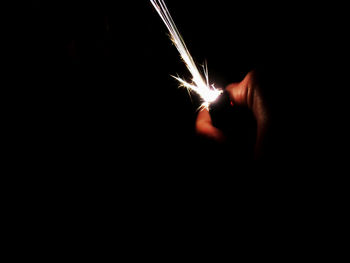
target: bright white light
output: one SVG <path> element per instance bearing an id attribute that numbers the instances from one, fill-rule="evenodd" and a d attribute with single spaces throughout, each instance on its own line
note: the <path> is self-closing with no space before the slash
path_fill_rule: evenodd
<path id="1" fill-rule="evenodd" d="M 185 64 L 192 76 L 192 84 L 178 77 L 173 77 L 178 80 L 182 86 L 197 93 L 203 101 L 202 107 L 203 106 L 208 108 L 210 103 L 215 101 L 222 92 L 222 90 L 216 89 L 213 85 L 209 85 L 208 72 L 207 66 L 203 67 L 203 74 L 199 71 L 193 59 L 186 46 L 184 41 L 177 28 L 163 0 L 150 0 L 152 4 L 158 13 L 168 29 L 171 35 L 171 39 L 176 47 L 182 58 Z"/>

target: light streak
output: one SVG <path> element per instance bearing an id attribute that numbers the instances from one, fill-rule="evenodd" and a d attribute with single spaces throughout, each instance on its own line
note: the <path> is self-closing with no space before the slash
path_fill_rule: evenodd
<path id="1" fill-rule="evenodd" d="M 201 106 L 208 108 L 210 103 L 214 102 L 223 91 L 218 89 L 213 85 L 209 85 L 208 70 L 207 65 L 203 66 L 203 72 L 201 73 L 197 67 L 189 51 L 170 14 L 166 5 L 163 0 L 150 0 L 152 4 L 160 16 L 169 31 L 171 38 L 188 70 L 192 76 L 192 84 L 178 77 L 173 77 L 180 82 L 180 85 L 188 89 L 197 93 L 201 98 L 203 102 Z"/>

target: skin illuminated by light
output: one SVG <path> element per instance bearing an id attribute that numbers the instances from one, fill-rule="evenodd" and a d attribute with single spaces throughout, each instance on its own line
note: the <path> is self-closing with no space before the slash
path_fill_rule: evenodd
<path id="1" fill-rule="evenodd" d="M 192 76 L 192 84 L 178 77 L 173 77 L 180 82 L 180 85 L 188 89 L 188 90 L 196 92 L 201 98 L 203 102 L 201 106 L 208 108 L 210 104 L 215 101 L 222 92 L 222 90 L 217 89 L 212 85 L 209 84 L 208 73 L 207 65 L 203 66 L 203 74 L 199 71 L 191 55 L 186 46 L 184 41 L 175 24 L 163 0 L 150 0 L 152 4 L 160 16 L 170 33 L 171 39 L 179 52 L 181 57 Z"/>

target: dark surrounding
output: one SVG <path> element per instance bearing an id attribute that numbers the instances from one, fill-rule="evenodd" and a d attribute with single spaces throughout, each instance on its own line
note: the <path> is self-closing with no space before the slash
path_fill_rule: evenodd
<path id="1" fill-rule="evenodd" d="M 29 143 L 37 146 L 40 153 L 60 164 L 67 163 L 79 163 L 83 166 L 104 163 L 108 166 L 118 165 L 118 161 L 147 166 L 151 169 L 159 169 L 158 162 L 167 164 L 169 169 L 190 166 L 196 169 L 202 166 L 201 162 L 208 164 L 213 157 L 215 166 L 222 160 L 235 167 L 251 159 L 241 155 L 240 148 L 212 145 L 199 139 L 194 133 L 194 123 L 199 102 L 195 95 L 191 99 L 186 90 L 180 88 L 170 74 L 190 77 L 167 35 L 166 28 L 148 1 L 49 1 L 31 1 L 30 14 L 24 27 L 29 29 L 19 49 L 24 50 L 24 79 L 30 80 L 30 88 L 26 90 L 23 97 L 30 96 L 32 103 L 24 118 L 29 124 L 24 126 L 32 132 L 28 134 Z M 319 144 L 319 125 L 323 127 L 322 101 L 317 99 L 331 75 L 327 70 L 336 49 L 327 47 L 328 40 L 336 38 L 337 20 L 330 21 L 324 16 L 333 12 L 331 8 L 314 3 L 291 3 L 277 4 L 272 2 L 256 3 L 248 1 L 217 1 L 167 1 L 168 6 L 193 56 L 198 63 L 208 62 L 211 80 L 219 87 L 239 81 L 253 68 L 262 72 L 265 95 L 272 112 L 274 121 L 270 151 L 267 155 L 266 162 L 271 168 L 276 161 L 292 165 L 306 163 L 325 146 Z"/>
<path id="2" fill-rule="evenodd" d="M 105 249 L 125 250 L 129 258 L 136 254 L 144 258 L 153 253 L 160 256 L 159 250 L 172 257 L 184 250 L 208 257 L 215 245 L 225 251 L 246 249 L 245 258 L 254 250 L 259 258 L 271 258 L 269 252 L 280 262 L 276 250 L 290 258 L 300 250 L 316 254 L 311 248 L 312 238 L 320 242 L 337 230 L 325 230 L 325 218 L 337 215 L 342 200 L 346 200 L 346 191 L 337 189 L 342 184 L 335 175 L 339 167 L 331 161 L 347 161 L 347 147 L 339 125 L 348 122 L 340 113 L 347 104 L 340 101 L 346 86 L 337 82 L 343 74 L 341 62 L 347 61 L 345 35 L 346 16 L 338 4 L 300 1 L 194 1 L 166 0 L 168 6 L 195 60 L 200 63 L 207 59 L 211 81 L 222 87 L 241 80 L 252 68 L 260 71 L 267 102 L 273 114 L 269 151 L 261 162 L 254 162 L 243 144 L 253 134 L 249 127 L 237 127 L 242 137 L 228 145 L 216 145 L 199 138 L 193 130 L 199 98 L 189 96 L 170 75 L 189 76 L 167 34 L 166 28 L 148 1 L 36 1 L 27 2 L 25 15 L 14 32 L 19 35 L 12 58 L 15 101 L 9 109 L 15 116 L 11 123 L 11 153 L 18 155 L 12 168 L 15 174 L 16 186 L 24 196 L 12 194 L 9 198 L 19 198 L 19 204 L 10 207 L 23 215 L 16 217 L 17 228 L 30 232 L 23 242 L 33 244 L 33 237 L 38 237 L 59 256 L 66 250 L 90 257 L 96 247 L 88 252 L 77 248 L 97 242 Z M 174 247 L 163 240 L 180 240 Z M 50 249 L 37 246 L 41 254 Z M 59 245 L 55 246 L 48 242 L 52 237 Z M 252 239 L 260 249 L 251 249 Z M 213 262 L 223 253 L 214 253 Z M 270 250 L 261 249 L 262 245 L 269 246 Z M 285 245 L 284 238 L 294 245 Z M 153 250 L 147 250 L 146 245 L 153 246 Z M 195 244 L 203 249 L 195 250 Z M 43 229 L 42 236 L 37 229 Z"/>

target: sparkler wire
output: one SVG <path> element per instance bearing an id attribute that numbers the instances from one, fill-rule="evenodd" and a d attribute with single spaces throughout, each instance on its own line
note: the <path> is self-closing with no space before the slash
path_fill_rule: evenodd
<path id="1" fill-rule="evenodd" d="M 166 26 L 170 34 L 171 38 L 181 57 L 187 68 L 192 76 L 192 84 L 178 77 L 172 76 L 179 81 L 181 86 L 185 87 L 189 90 L 196 92 L 201 98 L 203 102 L 201 106 L 208 108 L 210 103 L 214 102 L 222 92 L 222 90 L 216 89 L 214 85 L 209 85 L 208 70 L 207 65 L 203 66 L 203 73 L 200 72 L 189 51 L 175 23 L 172 18 L 164 0 L 150 0 L 150 1 L 161 18 Z"/>

